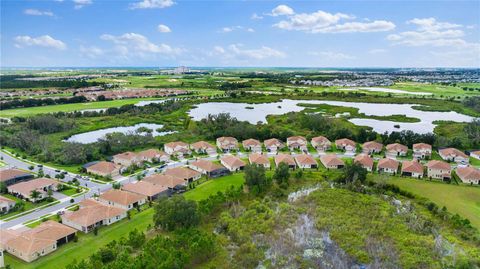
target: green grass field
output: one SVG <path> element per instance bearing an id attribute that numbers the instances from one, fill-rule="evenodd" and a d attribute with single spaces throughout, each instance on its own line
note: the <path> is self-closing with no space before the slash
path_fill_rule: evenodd
<path id="1" fill-rule="evenodd" d="M 10 194 L 3 194 L 1 195 L 15 201 L 16 203 L 23 202 L 24 204 L 25 205 L 23 210 L 21 211 L 12 211 L 6 214 L 2 215 L 0 215 L 0 219 L 3 219 L 14 216 L 14 215 L 19 214 L 26 211 L 39 207 L 43 206 L 49 203 L 50 202 L 44 201 L 46 200 L 37 203 L 33 203 L 31 202 L 25 201 Z"/>
<path id="2" fill-rule="evenodd" d="M 419 196 L 427 198 L 441 207 L 445 206 L 450 213 L 457 213 L 461 216 L 470 220 L 473 226 L 480 230 L 480 187 L 476 187 L 461 185 L 456 185 L 433 181 L 412 179 L 395 177 L 391 177 L 386 181 L 396 185 L 403 189 Z"/>
<path id="3" fill-rule="evenodd" d="M 232 185 L 237 187 L 244 183 L 244 173 L 236 173 L 227 176 L 209 180 L 201 184 L 194 189 L 189 191 L 184 194 L 185 198 L 188 199 L 198 201 L 208 198 L 210 195 L 215 194 L 220 191 L 223 191 L 227 189 Z"/>

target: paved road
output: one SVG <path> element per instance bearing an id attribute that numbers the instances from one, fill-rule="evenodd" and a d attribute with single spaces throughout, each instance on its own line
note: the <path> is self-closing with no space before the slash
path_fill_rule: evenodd
<path id="1" fill-rule="evenodd" d="M 91 198 L 95 194 L 99 194 L 112 188 L 112 184 L 104 184 L 96 183 L 92 181 L 84 179 L 73 173 L 69 173 L 60 181 L 69 182 L 75 178 L 79 181 L 81 185 L 89 188 L 89 191 L 77 197 L 75 197 L 73 203 L 69 200 L 73 198 L 66 196 L 61 199 L 62 195 L 58 195 L 57 198 L 61 198 L 60 203 L 41 209 L 35 210 L 28 214 L 9 221 L 0 221 L 0 228 L 19 228 L 23 226 L 22 223 L 40 218 L 41 217 L 48 214 L 55 214 L 59 211 L 65 210 L 65 208 L 73 204 L 78 203 L 85 199 Z M 40 168 L 37 164 L 33 164 L 29 161 L 18 159 L 0 150 L 0 156 L 3 157 L 3 162 L 7 164 L 9 168 L 17 168 L 30 171 L 29 167 L 34 166 L 33 172 L 38 172 Z M 149 168 L 142 172 L 146 176 L 164 171 L 165 169 L 188 165 L 186 164 L 195 160 L 193 159 L 184 159 L 174 162 L 170 162 L 160 169 L 155 167 Z M 131 176 L 116 178 L 115 181 L 123 184 L 136 181 L 136 175 Z M 43 169 L 45 175 L 50 175 L 53 179 L 57 173 L 58 175 L 57 169 L 47 166 L 43 166 L 41 169 Z M 213 161 L 219 157 L 216 155 L 206 157 L 202 157 L 202 159 Z M 248 156 L 246 153 L 239 153 L 236 155 L 244 159 Z M 352 155 L 336 154 L 340 157 L 352 157 Z M 268 157 L 273 157 L 277 153 L 266 153 Z M 313 157 L 319 157 L 319 154 L 312 154 Z M 292 153 L 293 157 L 294 156 L 299 154 Z"/>

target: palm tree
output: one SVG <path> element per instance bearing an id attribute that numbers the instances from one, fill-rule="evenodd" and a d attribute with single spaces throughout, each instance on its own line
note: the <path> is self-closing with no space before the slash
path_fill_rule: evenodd
<path id="1" fill-rule="evenodd" d="M 39 198 L 41 193 L 40 192 L 36 190 L 32 190 L 30 196 L 34 202 Z"/>

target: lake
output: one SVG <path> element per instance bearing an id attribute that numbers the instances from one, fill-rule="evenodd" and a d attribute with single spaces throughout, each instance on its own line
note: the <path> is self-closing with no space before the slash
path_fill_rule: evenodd
<path id="1" fill-rule="evenodd" d="M 432 123 L 438 120 L 460 122 L 468 122 L 472 121 L 472 117 L 455 112 L 445 112 L 423 111 L 417 110 L 411 107 L 419 104 L 384 104 L 319 100 L 292 100 L 286 99 L 279 102 L 257 104 L 218 102 L 204 103 L 200 104 L 189 112 L 190 116 L 197 121 L 207 117 L 209 114 L 230 113 L 230 115 L 242 121 L 247 121 L 253 124 L 259 122 L 266 123 L 266 115 L 281 115 L 290 112 L 299 112 L 306 108 L 298 105 L 302 103 L 307 104 L 324 104 L 336 106 L 350 107 L 359 109 L 359 113 L 363 113 L 368 116 L 380 116 L 403 115 L 410 117 L 419 119 L 421 122 L 411 123 L 354 118 L 348 120 L 357 125 L 372 127 L 376 131 L 380 133 L 396 131 L 409 130 L 419 133 L 426 133 L 433 132 L 436 125 Z M 400 125 L 400 128 L 394 128 L 396 124 Z"/>
<path id="2" fill-rule="evenodd" d="M 359 91 L 359 90 L 375 92 L 382 92 L 389 93 L 402 94 L 421 95 L 432 95 L 432 93 L 424 92 L 417 92 L 409 91 L 394 89 L 387 88 L 373 87 L 360 87 L 358 88 L 339 88 L 339 90 L 350 91 Z"/>
<path id="3" fill-rule="evenodd" d="M 135 133 L 136 130 L 141 127 L 144 127 L 152 130 L 152 136 L 161 136 L 173 133 L 174 132 L 159 132 L 156 130 L 164 126 L 160 124 L 144 123 L 140 123 L 132 126 L 125 126 L 109 128 L 101 129 L 89 132 L 82 133 L 74 135 L 65 140 L 67 142 L 75 142 L 85 144 L 97 142 L 101 138 L 105 137 L 105 135 L 112 133 L 121 133 L 126 134 Z M 139 133 L 143 135 L 147 135 L 147 133 Z"/>

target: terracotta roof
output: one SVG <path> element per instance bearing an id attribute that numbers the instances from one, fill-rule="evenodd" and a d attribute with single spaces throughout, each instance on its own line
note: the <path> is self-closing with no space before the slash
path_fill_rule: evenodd
<path id="1" fill-rule="evenodd" d="M 470 154 L 480 155 L 480 150 L 478 150 L 470 152 Z"/>
<path id="2" fill-rule="evenodd" d="M 17 177 L 26 175 L 30 175 L 30 173 L 17 169 L 3 169 L 5 170 L 0 170 L 0 182 L 6 181 Z"/>
<path id="3" fill-rule="evenodd" d="M 194 149 L 197 150 L 199 150 L 214 149 L 215 151 L 215 146 L 207 142 L 203 141 L 199 141 L 194 143 L 190 146 Z"/>
<path id="4" fill-rule="evenodd" d="M 292 136 L 287 138 L 287 142 L 293 141 L 292 142 L 300 140 L 304 141 L 306 144 L 307 140 L 304 138 L 306 137 L 300 136 Z"/>
<path id="5" fill-rule="evenodd" d="M 123 214 L 127 210 L 116 207 L 108 205 L 105 205 L 92 199 L 88 199 L 83 201 L 82 201 L 80 209 L 76 211 L 66 211 L 62 218 L 65 218 L 70 221 L 86 227 L 94 224 L 105 219 L 107 219 Z"/>
<path id="6" fill-rule="evenodd" d="M 341 146 L 346 145 L 344 146 L 348 145 L 354 147 L 355 147 L 356 143 L 354 141 L 347 138 L 343 138 L 341 139 L 337 139 L 335 142 L 335 143 L 337 146 L 339 145 Z"/>
<path id="7" fill-rule="evenodd" d="M 321 162 L 326 166 L 335 166 L 344 165 L 344 161 L 339 158 L 334 154 L 328 154 L 320 157 Z"/>
<path id="8" fill-rule="evenodd" d="M 112 162 L 102 161 L 99 162 L 88 167 L 87 169 L 96 172 L 108 174 L 111 173 L 116 170 L 119 169 L 119 166 Z"/>
<path id="9" fill-rule="evenodd" d="M 270 161 L 267 156 L 260 153 L 253 153 L 249 155 L 249 159 L 250 163 L 254 163 L 264 165 L 269 165 L 270 163 Z"/>
<path id="10" fill-rule="evenodd" d="M 359 154 L 354 158 L 354 162 L 356 162 L 364 166 L 372 168 L 374 162 L 372 158 L 366 154 Z"/>
<path id="11" fill-rule="evenodd" d="M 418 173 L 423 174 L 424 168 L 422 164 L 415 160 L 410 160 L 412 161 L 403 161 L 402 164 L 402 170 L 401 168 L 402 173 L 405 172 L 414 173 Z"/>
<path id="12" fill-rule="evenodd" d="M 242 144 L 244 147 L 253 146 L 261 146 L 261 145 L 260 141 L 259 141 L 255 139 L 247 139 L 242 142 Z"/>
<path id="13" fill-rule="evenodd" d="M 9 198 L 5 197 L 1 195 L 0 196 L 0 202 L 15 203 L 15 201 Z"/>
<path id="14" fill-rule="evenodd" d="M 118 154 L 117 154 L 112 157 L 115 158 L 127 160 L 131 160 L 137 158 L 137 154 L 133 152 L 126 152 Z"/>
<path id="15" fill-rule="evenodd" d="M 466 154 L 459 150 L 454 148 L 447 148 L 439 150 L 440 155 L 447 156 L 457 156 L 465 158 L 469 158 L 468 157 Z"/>
<path id="16" fill-rule="evenodd" d="M 237 146 L 238 141 L 237 140 L 236 138 L 232 137 L 220 137 L 216 139 L 217 144 L 218 143 L 220 143 L 221 147 L 232 145 Z"/>
<path id="17" fill-rule="evenodd" d="M 138 153 L 138 157 L 143 158 L 145 158 L 150 159 L 159 157 L 167 155 L 166 153 L 157 149 L 147 149 L 149 150 L 145 150 Z"/>
<path id="18" fill-rule="evenodd" d="M 130 192 L 119 190 L 114 189 L 110 189 L 99 196 L 99 198 L 104 200 L 109 201 L 125 206 L 127 206 L 136 202 L 146 199 L 145 195 L 135 194 Z"/>
<path id="19" fill-rule="evenodd" d="M 417 144 L 413 144 L 412 148 L 415 150 L 432 150 L 432 146 L 430 144 L 422 143 L 415 143 Z"/>
<path id="20" fill-rule="evenodd" d="M 323 136 L 316 136 L 318 137 L 314 137 L 311 139 L 311 143 L 313 144 L 326 145 L 324 144 L 328 145 L 331 144 L 331 141 L 327 138 Z"/>
<path id="21" fill-rule="evenodd" d="M 180 141 L 175 141 L 177 142 L 171 142 L 167 143 L 163 146 L 168 147 L 169 147 L 173 149 L 175 149 L 177 147 L 184 147 L 188 148 L 188 144 L 184 142 Z"/>
<path id="22" fill-rule="evenodd" d="M 210 172 L 220 169 L 224 168 L 223 166 L 218 164 L 211 161 L 201 159 L 191 163 L 190 165 L 193 166 L 197 167 L 205 171 Z"/>
<path id="23" fill-rule="evenodd" d="M 408 151 L 408 147 L 404 145 L 398 143 L 394 143 L 392 144 L 388 144 L 386 147 L 387 151 L 406 152 Z"/>
<path id="24" fill-rule="evenodd" d="M 294 158 L 289 154 L 279 154 L 275 156 L 275 162 L 277 166 L 282 162 L 284 162 L 288 164 L 289 165 L 296 165 Z"/>
<path id="25" fill-rule="evenodd" d="M 469 167 L 458 167 L 456 171 L 457 175 L 461 178 L 459 179 L 466 180 L 470 179 L 475 180 L 479 180 L 480 178 L 480 170 L 471 166 L 467 166 Z"/>
<path id="26" fill-rule="evenodd" d="M 444 170 L 451 170 L 451 165 L 443 161 L 435 160 L 430 160 L 426 165 L 429 169 Z"/>
<path id="27" fill-rule="evenodd" d="M 245 162 L 243 161 L 239 158 L 235 156 L 231 155 L 225 155 L 220 159 L 224 162 L 229 166 L 232 167 L 238 167 L 245 166 Z"/>
<path id="28" fill-rule="evenodd" d="M 381 151 L 383 147 L 383 144 L 375 141 L 368 141 L 370 142 L 365 142 L 362 146 L 363 149 L 374 149 L 378 151 Z"/>
<path id="29" fill-rule="evenodd" d="M 178 167 L 174 168 L 168 169 L 163 173 L 166 175 L 174 176 L 175 177 L 185 179 L 185 180 L 191 178 L 201 175 L 200 173 L 196 171 L 189 168 L 183 167 Z"/>
<path id="30" fill-rule="evenodd" d="M 377 167 L 380 168 L 388 168 L 393 170 L 397 170 L 399 165 L 399 162 L 395 160 L 388 158 L 383 158 L 378 161 L 378 163 Z"/>
<path id="31" fill-rule="evenodd" d="M 4 229 L 0 229 L 0 250 L 2 249 L 6 249 L 8 241 L 15 238 L 20 235 L 20 231 L 18 230 Z"/>
<path id="32" fill-rule="evenodd" d="M 271 139 L 264 140 L 264 143 L 266 147 L 270 147 L 274 146 L 279 147 L 283 146 L 283 143 L 279 140 L 275 138 L 271 138 Z"/>
<path id="33" fill-rule="evenodd" d="M 303 165 L 317 165 L 317 161 L 310 155 L 306 154 L 296 155 L 295 158 L 296 162 Z"/>
<path id="34" fill-rule="evenodd" d="M 167 190 L 169 190 L 167 186 L 151 183 L 150 181 L 146 181 L 142 180 L 134 183 L 129 183 L 122 186 L 122 190 L 143 195 L 150 197 L 154 196 Z"/>
<path id="35" fill-rule="evenodd" d="M 158 185 L 164 186 L 170 188 L 172 188 L 178 185 L 184 185 L 186 180 L 168 175 L 162 174 L 153 174 L 143 179 L 142 178 L 142 182 L 147 182 Z"/>
<path id="36" fill-rule="evenodd" d="M 8 241 L 6 244 L 10 247 L 28 256 L 36 252 L 40 252 L 44 249 L 56 244 L 57 240 L 64 238 L 76 232 L 76 230 L 67 226 L 51 220 L 49 220 L 32 229 L 22 232 L 18 235 Z"/>
<path id="37" fill-rule="evenodd" d="M 30 193 L 34 190 L 39 190 L 51 185 L 57 185 L 60 183 L 55 180 L 47 178 L 39 178 L 28 181 L 22 182 L 9 186 L 8 189 L 9 191 L 19 193 L 26 195 L 30 195 Z"/>

